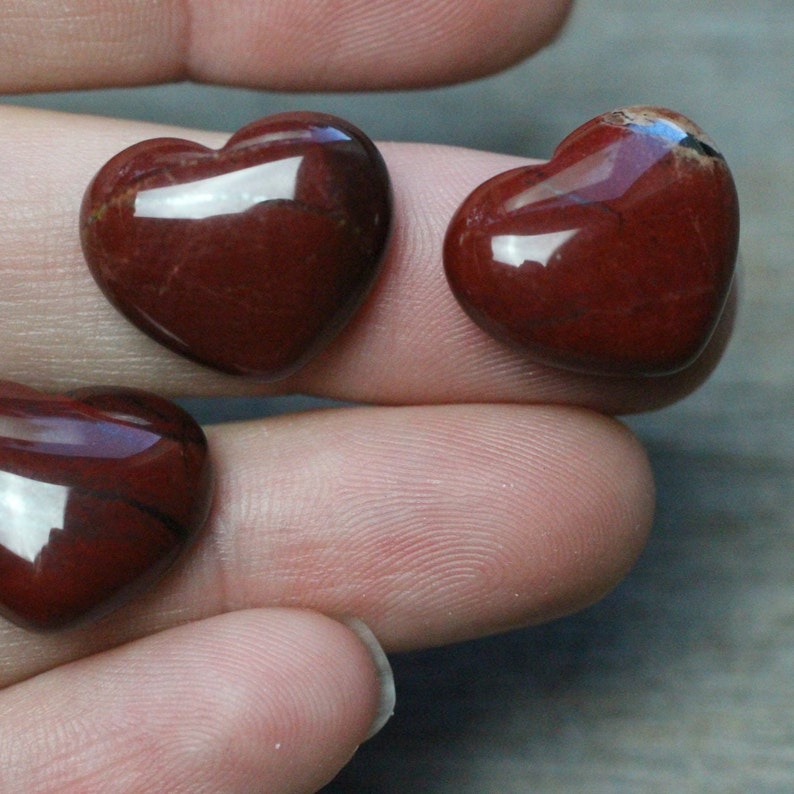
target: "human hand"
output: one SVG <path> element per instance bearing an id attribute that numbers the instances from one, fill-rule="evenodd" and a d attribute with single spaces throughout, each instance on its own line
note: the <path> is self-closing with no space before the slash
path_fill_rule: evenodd
<path id="1" fill-rule="evenodd" d="M 380 687 L 370 655 L 347 626 L 330 618 L 352 616 L 367 622 L 388 651 L 441 644 L 544 620 L 581 608 L 603 594 L 628 570 L 642 545 L 652 514 L 653 484 L 642 449 L 621 425 L 604 415 L 662 406 L 697 386 L 717 360 L 726 336 L 725 326 L 695 368 L 662 379 L 596 378 L 539 367 L 485 336 L 464 316 L 445 285 L 440 250 L 446 224 L 461 200 L 482 180 L 523 160 L 438 146 L 381 145 L 395 186 L 396 227 L 383 276 L 355 321 L 329 349 L 289 381 L 267 387 L 218 375 L 178 360 L 130 327 L 102 298 L 82 260 L 75 225 L 83 188 L 105 159 L 136 140 L 168 133 L 220 146 L 224 136 L 8 108 L 0 110 L 0 190 L 9 200 L 0 220 L 3 355 L 1 377 L 51 389 L 103 383 L 141 386 L 166 395 L 220 395 L 299 391 L 374 404 L 208 429 L 217 476 L 216 504 L 199 543 L 158 588 L 94 627 L 40 637 L 3 623 L 0 668 L 0 789 L 5 792 L 311 792 L 330 778 L 365 736 L 376 714 Z M 462 79 L 500 67 L 536 48 L 559 24 L 565 2 L 482 2 L 336 3 L 333 18 L 294 2 L 195 4 L 188 25 L 182 3 L 76 3 L 67 17 L 50 2 L 6 3 L 0 28 L 0 79 L 7 91 L 138 83 L 183 77 L 283 88 L 364 88 Z"/>

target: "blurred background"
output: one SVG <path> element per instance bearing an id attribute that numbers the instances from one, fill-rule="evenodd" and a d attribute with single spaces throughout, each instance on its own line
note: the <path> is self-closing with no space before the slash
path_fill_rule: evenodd
<path id="1" fill-rule="evenodd" d="M 377 139 L 429 141 L 546 158 L 566 133 L 596 114 L 628 103 L 666 105 L 689 115 L 717 141 L 734 171 L 742 203 L 743 299 L 733 345 L 708 385 L 675 407 L 627 420 L 649 447 L 659 486 L 657 523 L 649 546 L 635 571 L 604 601 L 583 613 L 540 628 L 393 659 L 400 698 L 394 720 L 364 748 L 326 793 L 429 794 L 647 792 L 794 792 L 794 269 L 794 3 L 790 0 L 580 0 L 564 34 L 554 45 L 525 64 L 499 76 L 460 87 L 399 94 L 288 95 L 188 85 L 14 98 L 24 104 L 230 131 L 261 115 L 288 109 L 319 109 L 346 117 Z M 190 403 L 203 420 L 297 409 L 311 403 L 301 398 Z"/>

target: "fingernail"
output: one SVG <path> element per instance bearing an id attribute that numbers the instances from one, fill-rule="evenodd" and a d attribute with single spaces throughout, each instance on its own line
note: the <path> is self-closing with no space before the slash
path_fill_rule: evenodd
<path id="1" fill-rule="evenodd" d="M 396 693 L 393 672 L 386 654 L 375 635 L 363 621 L 357 618 L 346 618 L 343 622 L 357 635 L 369 651 L 375 667 L 380 687 L 380 694 L 377 712 L 366 736 L 365 741 L 376 735 L 385 725 L 393 714 L 396 701 Z"/>

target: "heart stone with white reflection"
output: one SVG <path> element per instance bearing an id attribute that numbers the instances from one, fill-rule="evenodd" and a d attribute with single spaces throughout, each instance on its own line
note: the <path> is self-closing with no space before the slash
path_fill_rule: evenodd
<path id="1" fill-rule="evenodd" d="M 30 629 L 51 630 L 79 624 L 104 615 L 156 581 L 195 536 L 206 518 L 211 496 L 211 482 L 206 439 L 196 422 L 177 405 L 140 390 L 103 388 L 85 389 L 66 395 L 48 395 L 14 383 L 0 382 L 0 615 Z"/>

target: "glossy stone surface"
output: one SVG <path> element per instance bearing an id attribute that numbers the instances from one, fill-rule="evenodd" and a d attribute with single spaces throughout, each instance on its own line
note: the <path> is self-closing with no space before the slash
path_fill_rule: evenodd
<path id="1" fill-rule="evenodd" d="M 113 304 L 143 331 L 178 353 L 223 371 L 265 379 L 279 379 L 293 372 L 333 338 L 355 312 L 377 276 L 388 241 L 391 213 L 391 190 L 387 171 L 380 153 L 364 134 L 342 119 L 316 113 L 286 113 L 257 121 L 240 130 L 218 151 L 185 140 L 162 138 L 140 142 L 111 159 L 100 171 L 86 191 L 81 212 L 81 236 L 85 257 L 97 282 Z"/>
<path id="2" fill-rule="evenodd" d="M 486 330 L 525 349 L 534 359 L 556 366 L 600 374 L 618 373 L 660 375 L 682 370 L 696 360 L 712 334 L 725 303 L 733 277 L 738 246 L 739 212 L 735 187 L 727 163 L 704 132 L 677 112 L 649 107 L 634 107 L 603 114 L 580 127 L 560 144 L 550 162 L 509 171 L 484 183 L 467 198 L 450 224 L 444 247 L 445 269 L 450 286 L 466 312 Z"/>
<path id="3" fill-rule="evenodd" d="M 0 615 L 36 631 L 58 629 L 102 616 L 157 579 L 201 528 L 209 508 L 211 487 L 206 438 L 197 423 L 177 405 L 143 391 L 115 389 L 84 389 L 65 396 L 51 396 L 16 384 L 0 381 Z"/>

